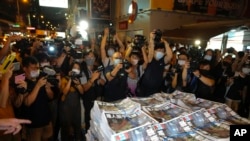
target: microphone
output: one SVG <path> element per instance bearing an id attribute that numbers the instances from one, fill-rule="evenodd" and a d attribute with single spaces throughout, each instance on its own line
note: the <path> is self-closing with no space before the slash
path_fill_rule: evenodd
<path id="1" fill-rule="evenodd" d="M 56 71 L 50 68 L 46 67 L 44 67 L 43 70 L 44 74 L 45 72 L 46 74 L 51 76 L 56 75 Z"/>

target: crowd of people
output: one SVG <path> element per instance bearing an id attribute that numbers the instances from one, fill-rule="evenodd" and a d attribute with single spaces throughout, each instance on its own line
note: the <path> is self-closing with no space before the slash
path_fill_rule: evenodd
<path id="1" fill-rule="evenodd" d="M 99 100 L 108 102 L 112 102 L 123 99 L 127 97 L 147 97 L 158 92 L 171 93 L 176 90 L 195 94 L 196 97 L 219 102 L 227 104 L 231 108 L 243 116 L 248 117 L 249 111 L 249 94 L 250 54 L 242 51 L 237 52 L 234 48 L 219 50 L 206 49 L 205 51 L 197 50 L 199 55 L 193 53 L 191 48 L 181 47 L 169 43 L 161 37 L 161 33 L 158 29 L 151 32 L 147 42 L 141 34 L 134 37 L 133 42 L 123 43 L 116 34 L 110 38 L 109 28 L 105 28 L 103 34 L 99 47 L 93 38 L 89 43 L 85 42 L 81 45 L 74 46 L 73 38 L 60 42 L 54 44 L 57 51 L 57 55 L 49 55 L 47 50 L 42 49 L 43 43 L 38 40 L 34 40 L 29 48 L 22 47 L 23 44 L 10 44 L 15 41 L 18 42 L 22 40 L 22 37 L 15 35 L 9 37 L 4 46 L 0 51 L 0 60 L 4 61 L 11 52 L 15 52 L 16 56 L 14 62 L 20 62 L 21 66 L 19 70 L 15 70 L 13 63 L 8 66 L 3 74 L 1 71 L 0 80 L 0 141 L 17 140 L 33 141 L 50 140 L 58 140 L 58 135 L 60 131 L 61 141 L 80 140 L 84 140 L 84 133 L 82 133 L 81 118 L 81 100 L 84 108 L 84 128 L 86 132 L 90 127 L 90 122 L 91 118 L 90 113 L 95 100 Z"/>

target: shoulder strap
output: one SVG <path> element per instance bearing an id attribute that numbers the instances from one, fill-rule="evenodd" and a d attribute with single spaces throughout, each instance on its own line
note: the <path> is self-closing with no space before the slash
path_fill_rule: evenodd
<path id="1" fill-rule="evenodd" d="M 140 78 L 141 74 L 141 72 L 140 65 L 137 65 L 137 70 L 138 78 Z"/>

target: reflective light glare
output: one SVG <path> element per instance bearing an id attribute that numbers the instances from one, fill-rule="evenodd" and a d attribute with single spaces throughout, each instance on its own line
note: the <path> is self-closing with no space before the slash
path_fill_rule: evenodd
<path id="1" fill-rule="evenodd" d="M 132 14 L 133 8 L 132 4 L 129 5 L 128 13 L 131 14 Z"/>
<path id="2" fill-rule="evenodd" d="M 79 26 L 80 26 L 80 30 L 84 30 L 88 29 L 88 25 L 89 26 L 87 21 L 80 21 Z"/>
<path id="3" fill-rule="evenodd" d="M 195 45 L 200 45 L 201 41 L 199 40 L 195 40 Z"/>
<path id="4" fill-rule="evenodd" d="M 49 49 L 50 52 L 52 52 L 56 49 L 52 46 L 50 46 Z"/>

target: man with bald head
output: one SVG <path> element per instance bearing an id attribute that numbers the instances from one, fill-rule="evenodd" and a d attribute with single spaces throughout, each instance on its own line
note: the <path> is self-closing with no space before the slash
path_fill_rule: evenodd
<path id="1" fill-rule="evenodd" d="M 107 83 L 105 87 L 104 94 L 104 100 L 109 102 L 119 100 L 127 97 L 128 90 L 127 81 L 128 74 L 131 70 L 131 67 L 126 67 L 125 69 L 125 66 L 123 62 L 123 58 L 121 53 L 119 52 L 115 52 L 112 57 L 113 65 L 108 66 L 105 70 L 105 75 L 107 79 Z"/>

